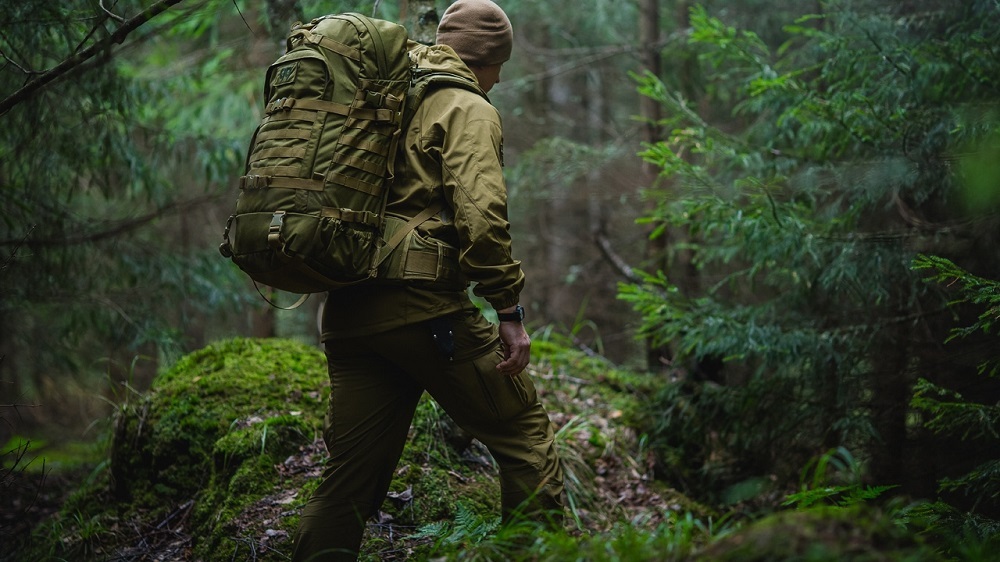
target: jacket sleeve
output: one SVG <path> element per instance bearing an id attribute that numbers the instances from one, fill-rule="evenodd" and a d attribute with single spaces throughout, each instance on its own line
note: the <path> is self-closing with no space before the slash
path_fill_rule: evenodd
<path id="1" fill-rule="evenodd" d="M 453 223 L 457 231 L 460 267 L 467 279 L 475 283 L 474 292 L 499 310 L 518 303 L 519 295 L 524 285 L 524 275 L 519 261 L 513 258 L 508 218 L 507 193 L 502 167 L 502 131 L 499 113 L 488 101 L 472 92 L 452 90 L 440 124 L 440 158 L 443 195 L 454 213 Z"/>

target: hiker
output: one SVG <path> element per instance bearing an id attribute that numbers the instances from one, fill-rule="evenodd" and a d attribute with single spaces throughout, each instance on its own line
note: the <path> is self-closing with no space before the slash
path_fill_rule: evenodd
<path id="1" fill-rule="evenodd" d="M 429 91 L 402 136 L 387 213 L 410 218 L 440 201 L 443 211 L 420 225 L 417 233 L 425 239 L 441 241 L 454 248 L 455 266 L 461 273 L 463 284 L 365 283 L 330 292 L 323 312 L 322 333 L 332 387 L 324 437 L 330 455 L 321 483 L 305 506 L 294 539 L 293 561 L 357 560 L 366 520 L 376 514 L 386 496 L 421 395 L 426 390 L 460 427 L 488 447 L 499 468 L 503 520 L 522 515 L 557 523 L 562 516 L 562 471 L 555 451 L 552 425 L 525 371 L 530 359 L 530 339 L 522 324 L 524 313 L 518 302 L 526 277 L 512 255 L 502 163 L 500 115 L 484 96 L 499 80 L 502 64 L 510 58 L 513 37 L 509 19 L 499 6 L 488 0 L 457 0 L 443 13 L 434 47 L 409 42 L 410 55 L 421 68 L 445 71 L 476 80 L 483 93 L 445 86 Z M 466 282 L 475 283 L 473 291 L 497 309 L 500 325 L 490 324 L 467 296 Z"/>

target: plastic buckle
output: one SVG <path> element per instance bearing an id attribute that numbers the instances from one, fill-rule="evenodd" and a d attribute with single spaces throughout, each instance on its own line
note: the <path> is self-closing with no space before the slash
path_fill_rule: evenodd
<path id="1" fill-rule="evenodd" d="M 268 230 L 267 240 L 269 245 L 273 247 L 280 246 L 281 242 L 281 231 L 286 213 L 285 211 L 275 211 L 272 217 Z"/>

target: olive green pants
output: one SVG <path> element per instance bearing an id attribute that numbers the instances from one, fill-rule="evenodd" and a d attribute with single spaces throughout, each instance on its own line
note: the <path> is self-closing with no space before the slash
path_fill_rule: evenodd
<path id="1" fill-rule="evenodd" d="M 294 539 L 294 562 L 356 560 L 367 518 L 376 514 L 388 491 L 420 397 L 425 389 L 459 426 L 487 446 L 499 468 L 502 510 L 505 519 L 517 512 L 540 517 L 562 516 L 562 471 L 554 449 L 552 426 L 528 376 L 502 377 L 495 368 L 503 357 L 496 331 L 478 314 L 449 317 L 449 327 L 454 337 L 454 359 L 449 359 L 450 346 L 437 344 L 429 324 L 415 324 L 374 335 L 326 342 L 331 389 L 327 426 L 323 434 L 330 457 L 321 484 L 305 506 Z M 438 328 L 439 339 L 448 336 Z"/>

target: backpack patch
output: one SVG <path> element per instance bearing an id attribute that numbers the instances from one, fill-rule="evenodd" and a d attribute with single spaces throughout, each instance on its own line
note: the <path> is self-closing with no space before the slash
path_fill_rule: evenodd
<path id="1" fill-rule="evenodd" d="M 288 84 L 295 80 L 295 72 L 297 68 L 297 63 L 293 62 L 280 67 L 276 73 L 274 81 L 272 83 L 272 87 L 275 87 Z"/>

